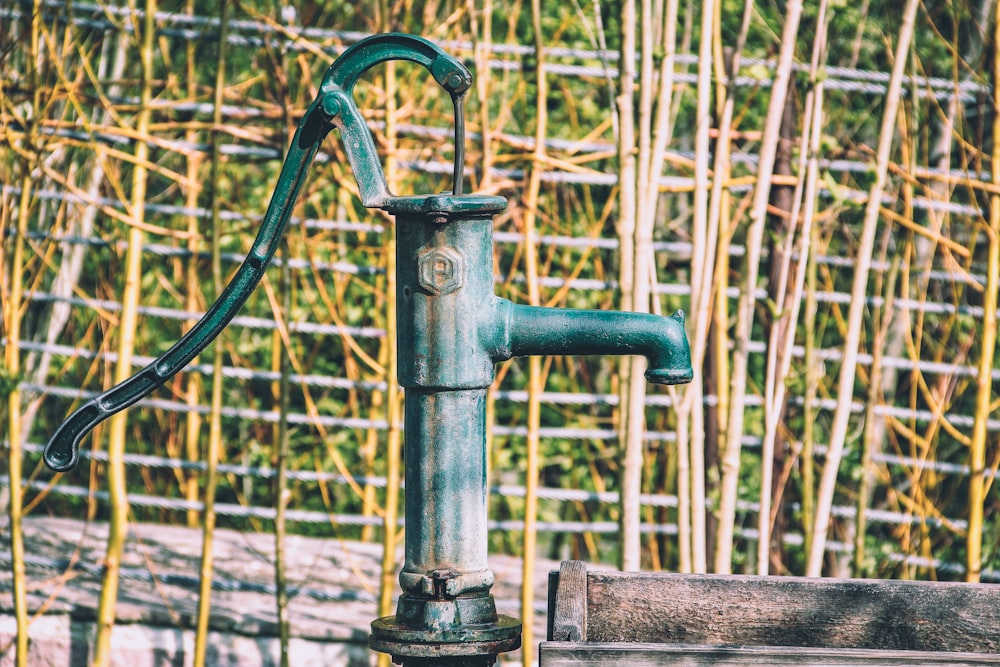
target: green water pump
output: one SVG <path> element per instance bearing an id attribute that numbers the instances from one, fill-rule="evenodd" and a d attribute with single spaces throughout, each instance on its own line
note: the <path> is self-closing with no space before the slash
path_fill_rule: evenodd
<path id="1" fill-rule="evenodd" d="M 60 472 L 76 465 L 80 440 L 99 422 L 139 401 L 192 361 L 229 323 L 258 284 L 273 257 L 315 153 L 328 133 L 337 127 L 364 205 L 393 214 L 397 230 L 398 377 L 405 390 L 404 445 L 405 471 L 405 560 L 399 579 L 402 590 L 395 615 L 373 621 L 369 645 L 410 667 L 421 665 L 484 666 L 494 664 L 497 654 L 520 647 L 521 622 L 498 614 L 490 591 L 495 578 L 487 563 L 486 392 L 494 378 L 494 364 L 515 356 L 549 354 L 639 354 L 648 358 L 647 380 L 665 385 L 690 382 L 692 371 L 682 312 L 666 317 L 644 314 L 534 307 L 515 304 L 494 295 L 492 223 L 508 202 L 499 196 L 462 195 L 464 132 L 463 99 L 473 80 L 463 64 L 420 37 L 387 33 L 364 39 L 345 51 L 327 70 L 315 101 L 309 106 L 292 140 L 273 195 L 250 252 L 220 296 L 193 328 L 162 356 L 129 379 L 82 404 L 54 433 L 43 452 L 47 465 Z M 420 63 L 449 94 L 455 106 L 455 157 L 453 193 L 398 197 L 389 192 L 370 132 L 352 97 L 355 84 L 367 70 L 390 59 Z"/>

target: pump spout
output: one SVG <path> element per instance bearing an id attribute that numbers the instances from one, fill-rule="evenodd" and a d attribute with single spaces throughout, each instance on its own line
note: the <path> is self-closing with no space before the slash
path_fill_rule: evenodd
<path id="1" fill-rule="evenodd" d="M 500 339 L 496 348 L 494 361 L 502 361 L 515 356 L 540 355 L 616 355 L 633 354 L 645 356 L 648 361 L 645 377 L 650 382 L 667 385 L 689 383 L 693 376 L 689 345 L 684 331 L 685 315 L 681 310 L 668 317 L 640 313 L 536 307 L 514 304 L 498 297 L 497 305 Z"/>

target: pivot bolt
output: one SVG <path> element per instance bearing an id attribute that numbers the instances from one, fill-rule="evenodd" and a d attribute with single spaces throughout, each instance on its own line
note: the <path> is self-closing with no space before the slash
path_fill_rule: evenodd
<path id="1" fill-rule="evenodd" d="M 465 275 L 464 258 L 454 249 L 447 247 L 436 247 L 424 251 L 418 258 L 418 279 L 420 286 L 435 296 L 447 294 L 455 291 L 462 287 Z"/>

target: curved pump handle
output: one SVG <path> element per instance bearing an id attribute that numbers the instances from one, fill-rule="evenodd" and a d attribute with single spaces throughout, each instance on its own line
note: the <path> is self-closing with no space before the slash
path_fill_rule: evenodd
<path id="1" fill-rule="evenodd" d="M 359 186 L 360 195 L 364 206 L 372 208 L 382 207 L 392 195 L 389 191 L 372 137 L 362 116 L 353 101 L 353 89 L 360 77 L 369 69 L 381 63 L 393 60 L 410 61 L 424 66 L 450 95 L 454 106 L 455 140 L 453 183 L 452 195 L 462 195 L 462 173 L 465 141 L 463 99 L 472 84 L 472 74 L 462 63 L 425 39 L 396 32 L 374 36 L 357 43 L 345 51 L 330 67 L 324 77 L 317 100 L 333 125 L 340 130 L 347 156 Z"/>
<path id="2" fill-rule="evenodd" d="M 407 60 L 423 65 L 451 96 L 456 110 L 455 194 L 460 194 L 464 125 L 461 98 L 471 86 L 472 78 L 468 68 L 429 41 L 415 36 L 393 33 L 366 38 L 346 50 L 328 69 L 323 79 L 318 96 L 308 108 L 294 135 L 258 234 L 249 252 L 231 281 L 201 319 L 175 344 L 159 358 L 130 378 L 86 401 L 59 426 L 44 448 L 43 459 L 50 468 L 59 472 L 70 470 L 79 462 L 79 443 L 87 433 L 110 416 L 131 406 L 160 386 L 189 363 L 219 335 L 244 304 L 263 276 L 276 251 L 310 165 L 319 146 L 332 128 L 339 128 L 349 161 L 358 182 L 363 202 L 367 207 L 380 207 L 391 198 L 371 134 L 352 97 L 353 88 L 362 74 L 375 65 L 391 60 Z"/>

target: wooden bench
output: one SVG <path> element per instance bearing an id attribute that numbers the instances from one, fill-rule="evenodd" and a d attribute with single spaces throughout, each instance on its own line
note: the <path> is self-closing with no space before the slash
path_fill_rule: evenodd
<path id="1" fill-rule="evenodd" d="M 539 667 L 592 666 L 613 667 L 732 665 L 859 666 L 934 665 L 1000 665 L 1000 585 L 879 580 L 823 579 L 654 573 L 588 572 L 583 561 L 565 561 L 559 572 L 550 572 L 547 641 L 540 644 Z"/>

